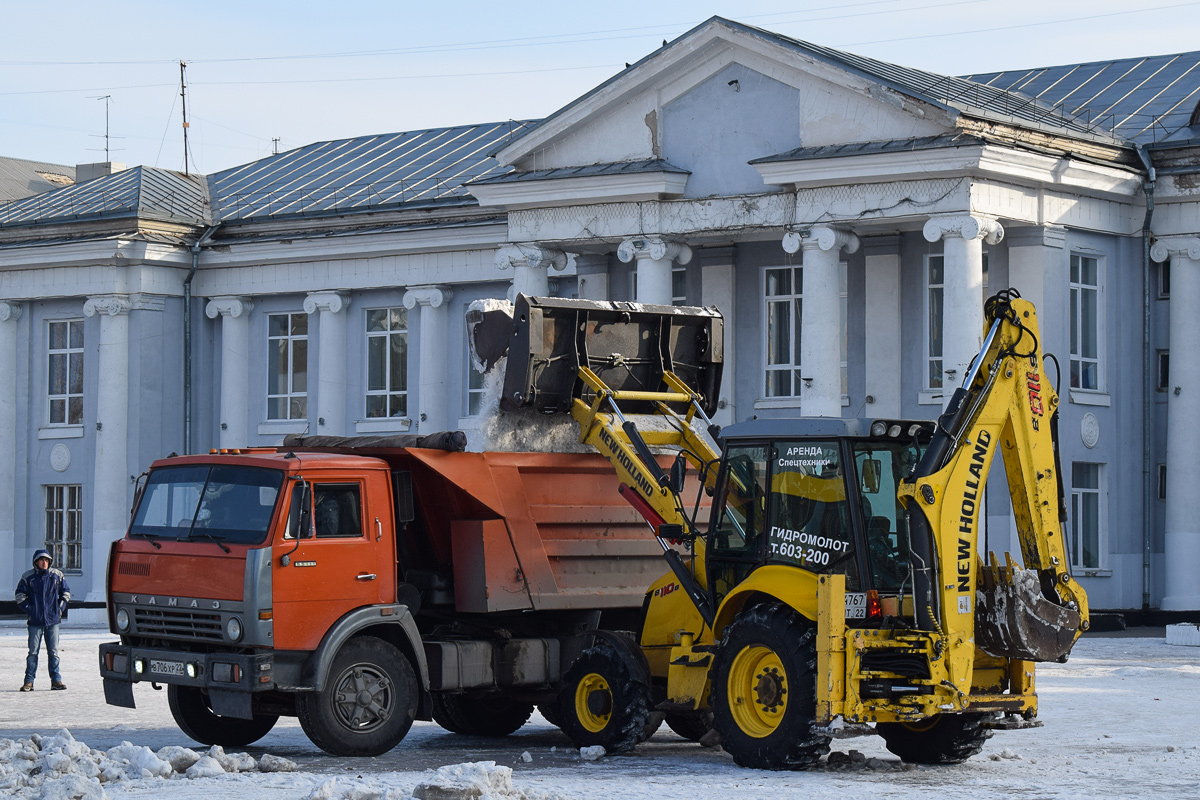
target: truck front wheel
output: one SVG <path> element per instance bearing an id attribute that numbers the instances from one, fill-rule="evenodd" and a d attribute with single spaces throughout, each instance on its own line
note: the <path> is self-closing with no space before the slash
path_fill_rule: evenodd
<path id="1" fill-rule="evenodd" d="M 713 726 L 719 732 L 721 745 L 741 767 L 776 770 L 810 768 L 828 751 L 830 738 L 812 733 L 816 707 L 815 632 L 796 612 L 780 603 L 756 606 L 741 613 L 726 630 L 714 660 L 712 683 Z"/>
<path id="2" fill-rule="evenodd" d="M 334 659 L 323 691 L 297 694 L 297 712 L 303 730 L 310 740 L 324 751 L 336 756 L 377 756 L 394 748 L 408 732 L 416 716 L 418 700 L 417 682 L 411 664 L 396 647 L 376 637 L 361 636 L 346 643 Z"/>
<path id="3" fill-rule="evenodd" d="M 925 764 L 957 764 L 980 752 L 985 741 L 991 737 L 992 731 L 984 726 L 985 714 L 960 714 L 940 714 L 918 722 L 877 723 L 876 731 L 884 740 L 888 750 L 906 762 Z"/>
<path id="4" fill-rule="evenodd" d="M 213 712 L 203 691 L 194 687 L 167 685 L 168 702 L 171 713 L 181 731 L 190 738 L 202 744 L 226 747 L 244 747 L 257 741 L 267 734 L 277 722 L 278 715 L 256 715 L 250 720 L 220 716 Z"/>

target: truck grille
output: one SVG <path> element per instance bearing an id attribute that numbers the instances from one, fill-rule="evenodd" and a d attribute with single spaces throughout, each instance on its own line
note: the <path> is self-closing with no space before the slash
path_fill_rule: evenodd
<path id="1" fill-rule="evenodd" d="M 179 610 L 136 608 L 134 614 L 137 633 L 143 636 L 159 636 L 172 638 L 223 642 L 221 616 L 218 614 Z"/>

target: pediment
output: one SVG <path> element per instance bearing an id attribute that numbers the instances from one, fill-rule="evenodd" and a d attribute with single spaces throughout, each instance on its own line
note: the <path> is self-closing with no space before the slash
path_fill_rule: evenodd
<path id="1" fill-rule="evenodd" d="M 497 160 L 524 173 L 600 164 L 660 159 L 690 173 L 683 196 L 696 197 L 762 192 L 771 188 L 748 162 L 803 147 L 940 135 L 954 129 L 955 110 L 900 92 L 884 83 L 756 29 L 714 18 L 662 48 L 544 120 L 541 124 L 497 152 Z"/>

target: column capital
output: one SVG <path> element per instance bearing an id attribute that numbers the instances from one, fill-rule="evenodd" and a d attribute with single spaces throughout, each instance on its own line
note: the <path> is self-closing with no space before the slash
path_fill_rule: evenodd
<path id="1" fill-rule="evenodd" d="M 1151 248 L 1150 253 L 1152 259 L 1156 262 L 1163 262 L 1179 256 L 1185 256 L 1193 260 L 1200 261 L 1200 236 L 1191 235 L 1183 236 L 1169 236 L 1159 237 Z"/>
<path id="2" fill-rule="evenodd" d="M 495 265 L 502 270 L 526 266 L 532 268 L 554 269 L 560 271 L 575 264 L 575 254 L 533 243 L 520 243 L 501 246 L 495 255 Z"/>
<path id="3" fill-rule="evenodd" d="M 618 248 L 617 253 L 619 260 L 624 263 L 629 263 L 635 260 L 649 259 L 654 261 L 673 260 L 684 266 L 691 261 L 693 253 L 690 247 L 681 240 L 660 236 L 636 236 L 625 239 Z"/>
<path id="4" fill-rule="evenodd" d="M 310 315 L 320 311 L 327 311 L 336 314 L 347 308 L 351 302 L 348 295 L 334 291 L 322 291 L 308 294 L 303 302 L 303 310 Z"/>
<path id="5" fill-rule="evenodd" d="M 206 305 L 205 313 L 208 318 L 215 319 L 219 316 L 226 316 L 232 318 L 237 318 L 249 315 L 254 306 L 250 298 L 234 296 L 213 297 Z"/>
<path id="6" fill-rule="evenodd" d="M 129 295 L 119 294 L 110 294 L 108 295 L 100 295 L 88 298 L 84 305 L 83 312 L 86 317 L 96 316 L 97 314 L 111 316 L 127 315 L 134 307 Z"/>
<path id="7" fill-rule="evenodd" d="M 407 309 L 412 310 L 418 305 L 427 306 L 437 308 L 448 304 L 453 295 L 453 291 L 450 287 L 442 285 L 426 285 L 410 287 L 403 296 L 403 304 Z"/>
<path id="8" fill-rule="evenodd" d="M 827 225 L 817 225 L 800 231 L 789 231 L 784 235 L 782 243 L 783 249 L 789 253 L 794 253 L 801 249 L 828 251 L 832 250 L 839 251 L 843 248 L 849 253 L 854 253 L 859 249 L 860 241 L 857 235 L 845 229 Z"/>
<path id="9" fill-rule="evenodd" d="M 0 300 L 0 322 L 17 321 L 21 317 L 23 310 L 23 305 L 19 302 L 8 300 Z"/>
<path id="10" fill-rule="evenodd" d="M 923 233 L 927 241 L 936 242 L 948 237 L 956 237 L 968 240 L 982 239 L 989 244 L 998 244 L 1004 237 L 1004 228 L 993 218 L 967 213 L 957 213 L 933 216 L 924 224 Z"/>

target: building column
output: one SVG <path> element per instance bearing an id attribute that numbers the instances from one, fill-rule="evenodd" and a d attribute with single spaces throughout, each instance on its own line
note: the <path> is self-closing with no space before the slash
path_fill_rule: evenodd
<path id="1" fill-rule="evenodd" d="M 865 413 L 873 417 L 898 418 L 902 416 L 901 281 L 900 236 L 891 235 L 866 238 L 863 242 L 865 258 Z"/>
<path id="2" fill-rule="evenodd" d="M 983 338 L 982 243 L 997 244 L 1003 239 L 1004 230 L 997 220 L 967 213 L 932 216 L 925 224 L 923 232 L 928 242 L 943 241 L 944 270 L 943 277 L 943 405 L 947 404 L 965 375 L 969 365 L 981 347 Z"/>
<path id="3" fill-rule="evenodd" d="M 212 298 L 206 305 L 205 315 L 211 319 L 221 318 L 220 328 L 221 356 L 219 448 L 236 448 L 249 445 L 249 368 L 250 336 L 249 317 L 254 305 L 249 298 L 227 296 Z"/>
<path id="4" fill-rule="evenodd" d="M 1200 364 L 1194 356 L 1200 351 L 1200 325 L 1195 318 L 1195 309 L 1200 307 L 1200 236 L 1160 237 L 1151 250 L 1152 259 L 1159 262 L 1170 259 L 1171 281 L 1169 312 L 1170 384 L 1168 395 L 1166 478 L 1166 507 L 1164 549 L 1165 571 L 1163 609 L 1175 611 L 1200 611 L 1200 492 L 1195 491 L 1200 475 L 1200 464 L 1195 457 L 1200 441 L 1196 420 L 1200 418 Z"/>
<path id="5" fill-rule="evenodd" d="M 14 586 L 25 568 L 23 559 L 15 559 L 16 498 L 18 494 L 16 453 L 17 449 L 17 412 L 18 390 L 16 376 L 16 369 L 18 349 L 17 336 L 18 321 L 22 315 L 23 305 L 13 301 L 0 301 L 0 364 L 7 365 L 8 378 L 0 382 L 0 553 L 9 554 L 12 566 L 5 577 L 10 585 Z"/>
<path id="6" fill-rule="evenodd" d="M 580 254 L 575 257 L 576 261 L 575 265 L 578 278 L 578 298 L 583 299 L 605 301 L 610 299 L 609 255 L 605 254 Z"/>
<path id="7" fill-rule="evenodd" d="M 803 285 L 803 299 L 800 338 L 800 361 L 802 376 L 801 411 L 806 416 L 841 417 L 841 369 L 840 260 L 843 247 L 848 253 L 856 252 L 860 244 L 858 237 L 852 232 L 820 224 L 802 232 L 789 232 L 783 238 L 783 249 L 791 254 L 802 249 Z"/>
<path id="8" fill-rule="evenodd" d="M 85 598 L 89 601 L 104 601 L 110 544 L 123 537 L 126 529 L 130 481 L 127 456 L 129 379 L 129 315 L 132 305 L 129 295 L 114 295 L 91 296 L 84 305 L 85 317 L 99 316 L 100 329 L 97 366 L 96 419 L 91 536 L 92 554 L 90 590 Z"/>
<path id="9" fill-rule="evenodd" d="M 462 363 L 460 358 L 451 359 L 449 351 L 449 313 L 448 304 L 454 293 L 449 287 L 436 285 L 411 287 L 405 294 L 402 302 L 407 309 L 412 310 L 420 306 L 419 321 L 418 381 L 418 433 L 425 434 L 446 430 L 458 415 L 450 412 L 448 393 L 449 365 Z"/>
<path id="10" fill-rule="evenodd" d="M 674 261 L 683 266 L 690 262 L 693 254 L 691 248 L 681 241 L 659 236 L 639 236 L 625 239 L 618 248 L 618 258 L 624 263 L 632 263 L 636 258 L 636 301 L 640 303 L 666 305 L 672 305 L 672 273 Z"/>
<path id="11" fill-rule="evenodd" d="M 346 294 L 330 291 L 307 294 L 303 304 L 304 312 L 309 315 L 319 312 L 317 382 L 317 425 L 319 434 L 341 436 L 346 434 L 346 398 L 348 391 L 346 367 L 347 363 L 347 331 L 350 315 L 341 313 L 349 307 L 350 299 Z"/>
<path id="12" fill-rule="evenodd" d="M 535 243 L 505 245 L 498 250 L 495 257 L 496 266 L 502 270 L 513 269 L 514 275 L 509 299 L 515 301 L 517 293 L 529 296 L 546 296 L 550 294 L 549 286 L 548 269 L 561 271 L 574 263 L 575 256 L 556 249 L 544 247 Z"/>
<path id="13" fill-rule="evenodd" d="M 724 320 L 723 332 L 724 354 L 721 385 L 717 410 L 713 417 L 715 423 L 723 426 L 736 421 L 734 384 L 735 374 L 735 352 L 736 318 L 734 268 L 736 251 L 734 247 L 703 248 L 699 252 L 701 275 L 701 306 L 715 307 L 722 313 Z"/>

